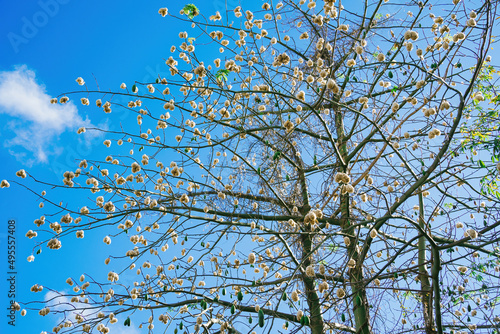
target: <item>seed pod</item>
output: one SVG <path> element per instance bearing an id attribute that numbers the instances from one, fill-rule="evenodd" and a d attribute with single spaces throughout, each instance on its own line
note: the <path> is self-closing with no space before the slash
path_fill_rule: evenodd
<path id="1" fill-rule="evenodd" d="M 262 309 L 260 309 L 258 313 L 259 319 L 259 325 L 261 328 L 264 327 L 264 314 Z"/>

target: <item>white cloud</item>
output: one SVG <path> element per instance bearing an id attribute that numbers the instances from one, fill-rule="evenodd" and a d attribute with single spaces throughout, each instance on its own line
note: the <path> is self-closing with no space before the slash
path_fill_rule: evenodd
<path id="1" fill-rule="evenodd" d="M 129 327 L 126 327 L 122 325 L 112 327 L 112 332 L 115 334 L 138 334 L 140 333 L 138 329 L 133 324 Z"/>
<path id="2" fill-rule="evenodd" d="M 95 317 L 98 310 L 94 308 L 89 308 L 89 304 L 77 303 L 72 303 L 69 298 L 65 295 L 65 292 L 49 291 L 45 294 L 44 299 L 51 311 L 62 312 L 66 310 L 75 310 L 68 312 L 72 321 L 77 313 L 88 320 Z M 131 326 L 126 327 L 122 324 L 127 317 L 124 315 L 118 315 L 119 322 L 111 325 L 112 333 L 117 334 L 140 334 L 136 324 L 132 318 Z M 66 319 L 58 313 L 54 324 L 57 325 Z M 99 310 L 105 311 L 103 308 Z M 137 319 L 137 316 L 133 317 Z"/>
<path id="3" fill-rule="evenodd" d="M 8 147 L 10 153 L 27 165 L 31 165 L 36 162 L 47 162 L 50 155 L 56 155 L 62 150 L 55 142 L 58 136 L 67 131 L 73 131 L 82 126 L 91 127 L 90 121 L 81 117 L 75 104 L 71 102 L 63 105 L 50 103 L 50 97 L 46 92 L 45 86 L 37 82 L 35 73 L 28 69 L 26 65 L 16 67 L 13 71 L 6 71 L 0 72 L 0 113 L 10 116 L 6 122 L 8 129 L 14 133 L 13 137 L 9 138 L 4 134 L 4 146 Z M 21 147 L 32 154 L 27 154 L 18 148 Z M 34 154 L 35 160 L 30 156 Z"/>
<path id="4" fill-rule="evenodd" d="M 79 314 L 85 316 L 89 316 L 97 312 L 95 309 L 89 309 L 87 304 L 82 303 L 78 302 L 71 302 L 71 300 L 66 294 L 66 292 L 48 291 L 44 297 L 45 302 L 49 305 L 51 310 L 56 311 L 73 310 L 72 314 Z"/>

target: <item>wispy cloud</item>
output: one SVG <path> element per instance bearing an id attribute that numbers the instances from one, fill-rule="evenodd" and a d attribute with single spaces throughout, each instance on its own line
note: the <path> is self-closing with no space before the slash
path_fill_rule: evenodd
<path id="1" fill-rule="evenodd" d="M 138 334 L 141 332 L 133 325 L 130 327 L 125 327 L 121 325 L 120 325 L 112 328 L 113 333 L 118 334 Z"/>
<path id="2" fill-rule="evenodd" d="M 90 319 L 96 316 L 97 311 L 107 311 L 104 309 L 89 309 L 87 304 L 71 302 L 69 297 L 65 296 L 65 292 L 48 291 L 44 297 L 45 302 L 49 305 L 52 312 L 62 312 L 66 310 L 73 310 L 66 313 L 73 320 L 76 314 L 80 315 L 85 319 Z M 137 328 L 137 323 L 136 325 L 132 319 L 132 325 L 128 327 L 124 327 L 123 323 L 126 318 L 126 315 L 118 315 L 119 322 L 115 324 L 110 325 L 113 333 L 118 334 L 139 334 L 140 332 Z M 56 321 L 56 325 L 63 321 L 67 320 L 69 319 L 63 317 L 59 314 Z"/>
<path id="3" fill-rule="evenodd" d="M 87 304 L 76 302 L 71 302 L 71 299 L 65 295 L 65 292 L 49 291 L 44 296 L 45 302 L 49 304 L 52 311 L 61 312 L 67 310 L 73 310 L 70 312 L 73 316 L 79 314 L 85 317 L 90 316 L 98 312 L 94 309 L 89 309 Z M 62 317 L 58 320 L 61 321 Z"/>
<path id="4" fill-rule="evenodd" d="M 50 155 L 56 155 L 63 149 L 57 145 L 56 138 L 67 131 L 73 131 L 81 126 L 91 127 L 90 120 L 81 117 L 75 104 L 71 102 L 64 104 L 51 104 L 49 96 L 44 85 L 38 82 L 34 72 L 22 64 L 11 71 L 0 72 L 0 113 L 9 116 L 5 122 L 7 129 L 13 131 L 11 136 L 3 134 L 4 144 L 14 156 L 25 164 L 30 165 L 36 162 L 47 162 Z"/>

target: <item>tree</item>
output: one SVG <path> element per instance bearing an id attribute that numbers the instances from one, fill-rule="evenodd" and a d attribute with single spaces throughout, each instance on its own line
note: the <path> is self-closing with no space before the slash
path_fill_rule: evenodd
<path id="1" fill-rule="evenodd" d="M 63 211 L 34 220 L 39 230 L 29 232 L 28 237 L 51 234 L 34 245 L 58 250 L 66 239 L 83 238 L 87 230 L 103 230 L 105 244 L 128 242 L 126 252 L 118 248 L 105 262 L 119 261 L 122 271 L 109 271 L 108 282 L 69 278 L 67 283 L 76 287 L 67 308 L 54 310 L 50 299 L 40 313 L 58 312 L 65 317 L 53 332 L 111 332 L 116 321 L 147 327 L 150 332 L 198 333 L 277 332 L 423 333 L 498 332 L 500 319 L 495 308 L 498 298 L 500 192 L 480 190 L 481 178 L 499 178 L 495 160 L 478 164 L 460 151 L 468 142 L 466 116 L 485 99 L 477 84 L 485 67 L 494 68 L 487 53 L 492 42 L 497 2 L 450 1 L 435 6 L 429 1 L 404 3 L 404 10 L 385 1 L 368 1 L 345 9 L 338 1 L 317 2 L 301 0 L 266 3 L 255 13 L 240 7 L 205 17 L 194 4 L 187 4 L 178 16 L 163 8 L 158 11 L 167 19 L 192 22 L 198 36 L 180 32 L 181 44 L 172 46 L 172 55 L 166 61 L 172 77 L 133 85 L 111 93 L 88 88 L 52 100 L 64 104 L 70 96 L 80 94 L 82 105 L 90 105 L 90 98 L 107 113 L 122 107 L 136 113 L 138 126 L 125 124 L 122 132 L 106 132 L 105 144 L 114 153 L 103 160 L 81 161 L 77 170 L 65 172 L 62 187 L 90 191 L 92 203 L 52 204 Z M 204 59 L 203 50 L 208 42 L 220 50 L 222 59 Z M 129 105 L 114 104 L 113 96 L 127 96 Z M 137 270 L 131 283 L 128 268 Z M 33 176 L 24 171 L 17 172 L 20 177 Z"/>

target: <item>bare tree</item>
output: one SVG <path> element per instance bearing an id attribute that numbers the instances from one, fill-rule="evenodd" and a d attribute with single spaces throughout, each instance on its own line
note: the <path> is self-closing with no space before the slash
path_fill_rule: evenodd
<path id="1" fill-rule="evenodd" d="M 85 106 L 92 98 L 107 113 L 116 108 L 126 108 L 136 113 L 138 126 L 124 123 L 122 132 L 106 132 L 105 144 L 112 153 L 104 159 L 81 161 L 77 170 L 64 173 L 64 184 L 52 186 L 89 190 L 95 201 L 79 209 L 57 204 L 65 213 L 36 219 L 37 229 L 53 235 L 36 243 L 35 250 L 45 244 L 55 250 L 74 235 L 81 238 L 88 229 L 105 230 L 104 244 L 131 242 L 127 253 L 115 253 L 105 261 L 123 262 L 123 271 L 108 273 L 108 282 L 67 279 L 75 288 L 67 309 L 52 310 L 52 300 L 39 313 L 59 312 L 66 317 L 53 332 L 110 332 L 118 318 L 127 325 L 139 323 L 151 332 L 210 333 L 282 332 L 339 333 L 453 333 L 498 331 L 499 318 L 494 308 L 498 299 L 500 192 L 481 190 L 480 179 L 498 180 L 497 160 L 479 163 L 462 153 L 467 118 L 481 112 L 485 94 L 476 85 L 485 66 L 495 69 L 487 53 L 492 43 L 497 2 L 493 1 L 400 2 L 374 1 L 353 3 L 289 1 L 264 3 L 261 10 L 253 12 L 240 8 L 206 17 L 193 5 L 186 5 L 178 16 L 160 8 L 165 19 L 192 22 L 195 33 L 180 32 L 181 43 L 171 47 L 172 56 L 165 60 L 172 76 L 126 87 L 111 93 L 88 89 L 68 94 L 52 102 L 64 103 L 73 95 L 89 94 L 80 99 Z M 205 59 L 204 48 L 219 47 L 222 59 Z M 137 275 L 132 285 L 121 283 L 131 268 Z M 128 106 L 112 102 L 117 95 L 129 97 Z M 33 176 L 21 170 L 17 176 Z"/>

